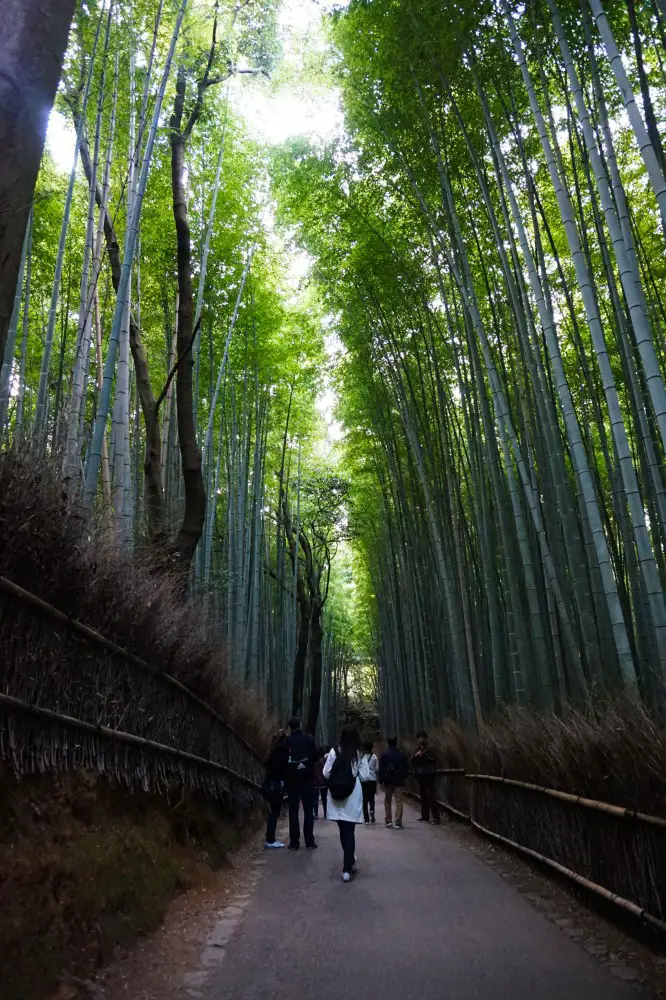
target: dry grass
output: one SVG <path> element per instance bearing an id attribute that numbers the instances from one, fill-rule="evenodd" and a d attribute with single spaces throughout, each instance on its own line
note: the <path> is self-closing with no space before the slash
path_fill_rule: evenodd
<path id="1" fill-rule="evenodd" d="M 474 765 L 475 740 L 472 734 L 466 733 L 458 724 L 451 720 L 445 720 L 441 725 L 434 729 L 429 731 L 429 740 L 437 760 L 438 768 L 462 768 L 469 772 Z"/>
<path id="2" fill-rule="evenodd" d="M 526 709 L 507 708 L 478 734 L 466 731 L 449 719 L 428 733 L 440 768 L 463 768 L 467 771 L 499 775 L 565 791 L 655 815 L 666 816 L 666 731 L 643 704 L 627 697 L 614 697 L 582 710 L 571 708 L 563 715 L 545 714 Z"/>
<path id="3" fill-rule="evenodd" d="M 514 709 L 508 710 L 481 733 L 475 764 L 480 772 L 497 774 L 562 790 L 657 815 L 666 815 L 666 733 L 644 705 L 628 698 L 614 698 L 584 711 L 571 709 L 561 717 Z"/>
<path id="4" fill-rule="evenodd" d="M 45 468 L 44 460 L 35 461 L 33 455 L 0 454 L 0 572 L 17 584 L 29 590 L 67 614 L 77 618 L 165 672 L 170 673 L 209 703 L 263 755 L 274 725 L 263 703 L 249 692 L 240 690 L 227 675 L 225 650 L 209 640 L 203 619 L 195 605 L 182 599 L 180 582 L 164 573 L 152 572 L 148 557 L 136 562 L 122 556 L 107 526 L 92 522 L 80 505 L 71 499 L 59 480 L 56 469 Z"/>

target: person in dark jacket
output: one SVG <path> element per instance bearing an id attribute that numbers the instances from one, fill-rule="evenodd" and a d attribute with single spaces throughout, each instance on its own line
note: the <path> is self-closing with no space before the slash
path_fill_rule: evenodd
<path id="1" fill-rule="evenodd" d="M 421 803 L 421 816 L 418 821 L 428 822 L 431 814 L 433 823 L 440 825 L 440 811 L 435 792 L 435 781 L 436 761 L 428 743 L 428 736 L 426 730 L 422 730 L 417 733 L 417 748 L 411 760 L 411 765 L 418 783 Z"/>
<path id="2" fill-rule="evenodd" d="M 284 843 L 276 839 L 276 831 L 282 807 L 284 786 L 283 784 L 287 760 L 286 731 L 282 729 L 277 731 L 273 738 L 269 752 L 265 761 L 266 775 L 263 787 L 264 795 L 267 801 L 269 809 L 266 832 L 265 848 L 284 848 Z"/>
<path id="3" fill-rule="evenodd" d="M 395 829 L 402 829 L 403 821 L 403 809 L 404 787 L 405 780 L 409 771 L 409 762 L 404 752 L 397 747 L 397 737 L 392 737 L 387 740 L 388 747 L 381 755 L 379 762 L 379 782 L 383 785 L 385 794 L 385 825 L 390 828 L 393 824 L 392 815 L 392 802 L 395 798 L 396 811 Z"/>
<path id="4" fill-rule="evenodd" d="M 314 838 L 314 817 L 316 792 L 314 786 L 314 767 L 319 753 L 312 736 L 301 731 L 300 720 L 294 717 L 289 722 L 289 733 L 286 739 L 287 755 L 285 778 L 289 809 L 289 849 L 294 851 L 300 848 L 300 824 L 299 813 L 301 802 L 303 806 L 303 835 L 306 849 L 316 849 L 317 845 Z"/>

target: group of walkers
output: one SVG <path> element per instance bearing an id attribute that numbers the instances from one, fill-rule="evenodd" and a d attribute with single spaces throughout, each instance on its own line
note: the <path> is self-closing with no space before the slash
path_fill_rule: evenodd
<path id="1" fill-rule="evenodd" d="M 342 728 L 338 745 L 329 749 L 317 746 L 311 735 L 302 732 L 299 719 L 293 718 L 288 722 L 289 731 L 279 730 L 274 737 L 266 762 L 266 775 L 262 789 L 269 806 L 265 847 L 269 849 L 284 848 L 285 844 L 276 838 L 277 825 L 286 793 L 289 817 L 289 850 L 298 851 L 301 845 L 300 807 L 303 807 L 303 842 L 306 850 L 317 850 L 314 829 L 321 802 L 324 819 L 337 822 L 343 855 L 343 881 L 349 882 L 356 869 L 355 846 L 355 829 L 357 825 L 376 822 L 375 802 L 378 783 L 383 785 L 385 793 L 385 826 L 402 829 L 405 778 L 412 772 L 418 781 L 421 803 L 420 821 L 440 823 L 440 815 L 435 793 L 436 760 L 429 746 L 426 731 L 417 733 L 417 747 L 410 761 L 397 744 L 397 738 L 388 738 L 388 745 L 378 760 L 371 742 L 363 743 L 355 726 L 347 725 Z"/>

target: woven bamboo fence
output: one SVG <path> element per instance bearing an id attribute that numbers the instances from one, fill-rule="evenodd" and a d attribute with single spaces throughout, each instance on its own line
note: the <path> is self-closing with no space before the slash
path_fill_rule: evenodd
<path id="1" fill-rule="evenodd" d="M 198 791 L 222 801 L 225 806 L 239 813 L 260 802 L 261 762 L 251 745 L 212 708 L 180 682 L 8 580 L 0 576 L 0 754 L 17 777 L 48 771 L 71 771 L 84 768 L 106 776 L 132 789 L 163 795 L 175 789 Z"/>
<path id="2" fill-rule="evenodd" d="M 461 769 L 444 769 L 436 773 L 436 791 L 440 806 L 456 818 L 468 821 L 481 833 L 544 864 L 592 892 L 644 921 L 661 932 L 666 932 L 666 819 L 560 791 L 499 776 L 467 773 Z M 410 792 L 417 794 L 417 784 L 410 778 Z"/>

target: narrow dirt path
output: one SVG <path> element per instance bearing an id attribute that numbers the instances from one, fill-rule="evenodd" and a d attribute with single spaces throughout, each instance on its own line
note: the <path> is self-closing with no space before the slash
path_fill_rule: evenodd
<path id="1" fill-rule="evenodd" d="M 642 994 L 636 984 L 620 980 L 537 910 L 498 874 L 446 832 L 416 823 L 416 813 L 408 808 L 403 832 L 384 828 L 380 804 L 377 826 L 358 829 L 357 850 L 359 873 L 350 885 L 340 880 L 341 857 L 335 824 L 318 822 L 319 851 L 266 852 L 261 875 L 249 897 L 209 937 L 200 979 L 188 981 L 186 995 L 197 1000 L 254 1000 L 261 995 L 277 1000 L 436 1000 L 499 1000 L 588 1000 L 592 995 L 608 1000 L 634 1000 Z"/>

